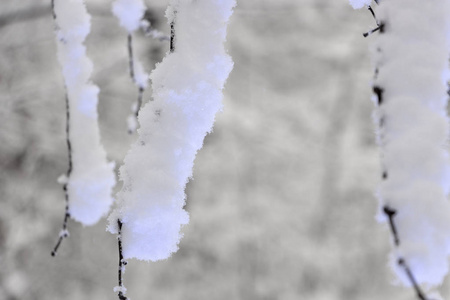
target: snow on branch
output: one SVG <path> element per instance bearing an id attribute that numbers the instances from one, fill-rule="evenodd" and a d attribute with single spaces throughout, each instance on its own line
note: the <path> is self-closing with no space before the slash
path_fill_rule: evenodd
<path id="1" fill-rule="evenodd" d="M 127 121 L 128 125 L 128 132 L 131 133 L 135 132 L 137 125 L 137 120 L 139 111 L 142 105 L 143 94 L 148 82 L 148 75 L 145 71 L 140 61 L 134 56 L 133 49 L 133 40 L 132 36 L 133 32 L 140 28 L 142 25 L 142 21 L 145 11 L 145 5 L 143 0 L 116 0 L 112 6 L 112 10 L 115 16 L 119 19 L 120 25 L 128 31 L 127 40 L 127 46 L 129 61 L 129 70 L 131 79 L 138 89 L 138 99 L 132 106 L 132 115 L 129 116 Z"/>
<path id="2" fill-rule="evenodd" d="M 86 49 L 83 43 L 90 30 L 90 17 L 82 0 L 53 0 L 52 5 L 53 15 L 56 25 L 56 31 L 58 59 L 62 67 L 66 90 L 66 111 L 67 119 L 66 128 L 69 157 L 69 168 L 66 174 L 59 179 L 63 186 L 66 193 L 66 210 L 63 228 L 57 245 L 51 255 L 56 255 L 56 251 L 64 237 L 68 236 L 67 225 L 67 219 L 70 217 L 86 225 L 93 225 L 103 216 L 107 213 L 112 203 L 111 191 L 116 182 L 113 171 L 114 163 L 107 163 L 105 151 L 100 143 L 100 135 L 97 123 L 98 116 L 97 107 L 99 88 L 91 83 L 92 63 L 86 56 Z"/>
<path id="3" fill-rule="evenodd" d="M 188 223 L 189 218 L 187 213 L 183 208 L 185 204 L 185 186 L 192 174 L 193 163 L 197 152 L 202 146 L 205 135 L 212 130 L 216 113 L 221 110 L 222 90 L 233 65 L 232 61 L 224 49 L 227 23 L 235 4 L 235 0 L 172 0 L 171 5 L 166 13 L 170 25 L 176 7 L 177 14 L 173 29 L 176 34 L 176 49 L 169 51 L 164 59 L 151 74 L 153 95 L 153 99 L 140 110 L 139 119 L 138 139 L 127 154 L 120 170 L 120 178 L 123 182 L 123 188 L 117 195 L 118 206 L 109 217 L 109 232 L 118 234 L 120 230 L 124 259 L 135 258 L 142 260 L 155 261 L 168 258 L 173 252 L 177 251 L 179 241 L 182 236 L 180 232 L 182 226 Z M 124 225 L 118 226 L 117 219 Z"/>
<path id="4" fill-rule="evenodd" d="M 431 2 L 420 0 L 390 0 L 380 2 L 377 12 L 377 28 L 371 32 L 379 31 L 373 46 L 374 59 L 376 67 L 373 90 L 376 106 L 375 119 L 378 126 L 378 140 L 381 150 L 383 171 L 381 184 L 378 191 L 380 206 L 379 221 L 389 222 L 393 238 L 394 250 L 391 256 L 391 266 L 403 284 L 414 288 L 419 299 L 429 299 L 421 289 L 428 290 L 442 283 L 448 271 L 448 257 L 450 253 L 450 205 L 447 198 L 450 187 L 450 169 L 447 150 L 448 146 L 449 122 L 446 111 L 448 99 L 447 84 L 450 77 L 448 61 L 450 50 L 450 20 L 447 15 L 450 10 L 450 0 L 439 0 Z M 350 0 L 351 4 L 356 8 L 369 5 L 370 1 Z"/>

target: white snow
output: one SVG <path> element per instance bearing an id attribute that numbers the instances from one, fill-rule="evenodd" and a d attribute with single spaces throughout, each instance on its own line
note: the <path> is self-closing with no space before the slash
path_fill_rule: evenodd
<path id="1" fill-rule="evenodd" d="M 144 68 L 141 63 L 138 59 L 134 58 L 134 79 L 135 83 L 137 86 L 145 89 L 147 87 L 149 76 L 149 74 L 145 72 Z"/>
<path id="2" fill-rule="evenodd" d="M 126 29 L 130 33 L 136 30 L 140 27 L 140 22 L 144 14 L 145 10 L 145 3 L 141 0 L 116 0 L 113 4 L 112 8 L 113 14 L 120 20 L 120 25 Z"/>
<path id="3" fill-rule="evenodd" d="M 100 135 L 97 123 L 97 117 L 98 87 L 92 84 L 90 78 L 93 67 L 92 63 L 86 55 L 86 47 L 82 44 L 90 31 L 90 17 L 82 0 L 55 0 L 55 10 L 57 27 L 58 51 L 58 58 L 62 68 L 69 102 L 70 122 L 69 138 L 71 143 L 73 168 L 69 178 L 60 178 L 60 182 L 68 181 L 69 211 L 72 218 L 86 225 L 92 225 L 108 212 L 113 200 L 111 194 L 112 188 L 115 184 L 115 177 L 113 172 L 114 164 L 107 162 L 105 152 L 100 143 Z"/>
<path id="4" fill-rule="evenodd" d="M 122 230 L 123 252 L 124 258 L 134 258 L 154 261 L 167 258 L 178 249 L 178 244 L 181 237 L 180 228 L 189 221 L 188 213 L 183 209 L 185 202 L 185 186 L 192 174 L 193 163 L 197 152 L 202 146 L 205 135 L 212 130 L 215 115 L 222 107 L 222 90 L 233 65 L 231 58 L 227 55 L 224 47 L 227 23 L 235 4 L 234 0 L 211 1 L 207 0 L 174 0 L 168 10 L 176 7 L 177 12 L 175 21 L 176 45 L 174 53 L 168 53 L 164 59 L 151 74 L 153 93 L 153 99 L 140 110 L 139 119 L 138 139 L 127 154 L 123 165 L 120 170 L 120 176 L 124 186 L 117 196 L 119 205 L 110 216 L 108 229 L 113 233 L 118 233 L 117 218 L 123 222 Z"/>
<path id="5" fill-rule="evenodd" d="M 113 291 L 114 293 L 121 292 L 124 294 L 126 294 L 127 291 L 126 287 L 122 286 L 115 286 L 113 289 Z"/>
<path id="6" fill-rule="evenodd" d="M 391 257 L 392 267 L 405 285 L 410 285 L 410 281 L 402 268 L 396 262 L 401 257 L 405 258 L 417 281 L 428 286 L 440 284 L 448 271 L 448 257 L 450 253 L 450 205 L 447 198 L 450 186 L 450 171 L 447 150 L 447 141 L 449 134 L 448 118 L 446 112 L 447 102 L 448 60 L 450 51 L 449 22 L 450 0 L 439 0 L 431 2 L 419 0 L 390 0 L 381 2 L 377 14 L 379 20 L 385 24 L 384 33 L 379 34 L 373 47 L 375 55 L 375 62 L 379 69 L 379 73 L 374 85 L 384 88 L 383 102 L 376 113 L 378 123 L 384 117 L 384 125 L 379 131 L 379 139 L 382 150 L 382 163 L 388 173 L 387 179 L 383 181 L 378 191 L 381 207 L 387 205 L 398 212 L 393 218 L 397 227 L 400 243 Z M 388 219 L 380 213 L 381 220 Z"/>
<path id="7" fill-rule="evenodd" d="M 366 6 L 369 6 L 372 2 L 372 0 L 349 0 L 351 6 L 355 9 L 360 9 Z"/>

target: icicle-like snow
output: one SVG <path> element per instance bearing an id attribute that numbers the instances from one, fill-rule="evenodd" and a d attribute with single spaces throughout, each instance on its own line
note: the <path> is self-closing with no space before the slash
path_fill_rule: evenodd
<path id="1" fill-rule="evenodd" d="M 180 230 L 189 220 L 187 212 L 183 208 L 185 201 L 185 186 L 192 173 L 193 164 L 196 153 L 202 146 L 205 135 L 211 131 L 216 113 L 221 109 L 222 90 L 233 65 L 231 58 L 227 55 L 224 47 L 227 23 L 235 4 L 235 0 L 174 0 L 167 12 L 169 23 L 173 18 L 174 9 L 176 6 L 176 20 L 174 24 L 176 34 L 175 51 L 168 54 L 151 74 L 153 93 L 153 100 L 144 106 L 139 115 L 140 126 L 138 139 L 127 154 L 119 174 L 124 186 L 117 196 L 119 206 L 109 217 L 109 230 L 113 233 L 118 233 L 117 220 L 120 219 L 123 224 L 121 235 L 123 243 L 123 255 L 125 259 L 130 258 L 154 261 L 167 258 L 178 249 L 178 244 L 181 237 Z"/>
<path id="2" fill-rule="evenodd" d="M 106 154 L 100 143 L 100 135 L 97 122 L 98 116 L 97 107 L 99 88 L 91 83 L 92 63 L 86 56 L 86 49 L 83 43 L 90 30 L 90 17 L 82 0 L 54 0 L 54 12 L 57 24 L 58 58 L 62 68 L 67 91 L 69 112 L 70 117 L 68 137 L 71 144 L 72 168 L 70 175 L 67 179 L 67 190 L 69 198 L 69 213 L 72 218 L 86 225 L 92 225 L 108 212 L 113 199 L 111 195 L 115 180 L 113 169 L 114 165 L 106 161 Z"/>
<path id="3" fill-rule="evenodd" d="M 382 152 L 383 180 L 378 192 L 380 203 L 380 219 L 389 223 L 394 235 L 394 252 L 391 257 L 394 270 L 403 283 L 409 287 L 414 282 L 408 274 L 409 270 L 417 283 L 428 287 L 440 284 L 448 271 L 448 257 L 450 253 L 450 205 L 447 198 L 450 185 L 450 173 L 447 149 L 447 140 L 449 135 L 448 120 L 446 110 L 448 97 L 447 93 L 447 84 L 449 77 L 448 61 L 450 52 L 449 25 L 450 0 L 425 1 L 421 0 L 390 0 L 380 2 L 377 12 L 380 28 L 373 47 L 373 51 L 378 72 L 374 84 L 374 99 L 377 104 L 376 121 L 379 125 L 379 141 Z"/>

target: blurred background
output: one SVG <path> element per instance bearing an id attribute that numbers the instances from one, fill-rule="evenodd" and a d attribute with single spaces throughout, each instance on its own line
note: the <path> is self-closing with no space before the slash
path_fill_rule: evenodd
<path id="1" fill-rule="evenodd" d="M 193 178 L 187 186 L 187 206 L 192 221 L 185 228 L 179 251 L 167 260 L 155 264 L 130 260 L 124 277 L 129 297 L 134 300 L 153 299 L 166 300 L 254 300 L 415 299 L 414 291 L 392 285 L 394 278 L 387 266 L 390 234 L 387 227 L 376 223 L 377 201 L 374 194 L 380 176 L 379 159 L 371 117 L 370 84 L 372 70 L 368 48 L 369 39 L 364 39 L 361 34 L 376 26 L 368 10 L 354 11 L 345 0 L 239 0 L 229 26 L 227 48 L 235 63 L 224 92 L 224 111 L 217 116 L 213 134 L 206 136 L 205 145 L 196 158 Z M 97 299 L 116 299 L 118 253 L 116 237 L 105 231 L 106 222 L 103 218 L 95 227 L 84 227 L 74 221 L 69 222 L 70 237 L 64 241 L 56 258 L 50 256 L 62 224 L 64 209 L 64 194 L 56 179 L 67 170 L 63 78 L 56 57 L 56 46 L 49 0 L 2 0 L 0 4 L 0 200 L 0 299 L 10 300 Z M 126 34 L 110 11 L 112 0 L 88 0 L 87 7 L 92 16 L 92 31 L 87 40 L 88 54 L 96 66 L 93 81 L 101 88 L 99 109 L 102 140 L 110 159 L 120 165 L 129 146 L 137 136 L 127 134 L 126 119 L 137 96 L 137 91 L 128 76 Z M 135 35 L 135 51 L 149 72 L 163 58 L 169 46 L 168 42 L 152 39 L 141 32 Z M 146 16 L 157 30 L 169 33 L 164 13 L 168 0 L 147 0 L 148 12 Z M 441 290 L 444 296 L 450 294 L 446 284 Z M 144 98 L 148 100 L 152 93 L 147 89 Z"/>

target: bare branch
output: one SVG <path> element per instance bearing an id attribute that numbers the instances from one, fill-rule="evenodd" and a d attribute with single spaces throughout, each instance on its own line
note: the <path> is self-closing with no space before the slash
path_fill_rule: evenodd
<path id="1" fill-rule="evenodd" d="M 123 257 L 122 246 L 122 238 L 121 234 L 122 230 L 122 224 L 121 220 L 117 219 L 118 229 L 118 235 L 117 237 L 118 241 L 119 257 L 118 278 L 118 282 L 119 286 L 118 291 L 118 296 L 120 300 L 125 300 L 129 299 L 125 296 L 124 295 L 124 291 L 127 289 L 124 287 L 123 280 L 123 274 L 125 270 L 125 267 L 127 264 Z"/>

